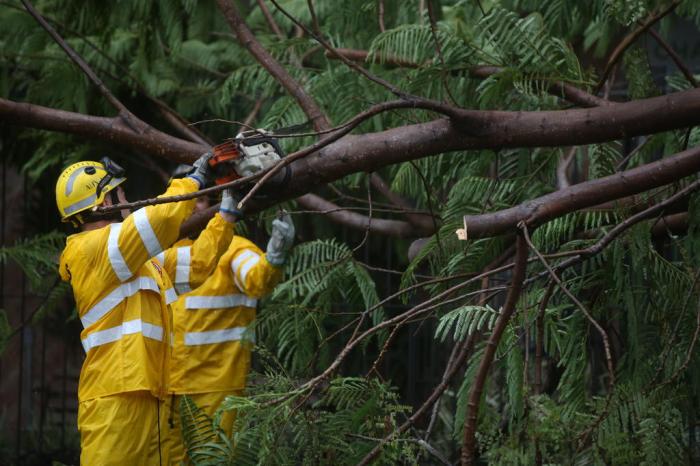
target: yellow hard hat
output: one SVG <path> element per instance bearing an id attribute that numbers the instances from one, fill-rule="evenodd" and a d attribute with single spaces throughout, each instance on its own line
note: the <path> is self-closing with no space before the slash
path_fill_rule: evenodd
<path id="1" fill-rule="evenodd" d="M 88 161 L 79 162 L 71 165 L 64 170 L 59 177 L 56 184 L 56 202 L 63 222 L 74 220 L 76 215 L 102 203 L 106 194 L 125 181 L 123 169 L 105 157 L 102 162 Z"/>

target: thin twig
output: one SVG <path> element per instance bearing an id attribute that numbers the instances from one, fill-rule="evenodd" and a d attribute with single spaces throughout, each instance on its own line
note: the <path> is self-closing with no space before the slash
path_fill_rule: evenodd
<path id="1" fill-rule="evenodd" d="M 609 376 L 608 387 L 608 391 L 604 408 L 599 414 L 591 425 L 578 437 L 579 443 L 579 448 L 586 443 L 589 436 L 593 431 L 608 415 L 612 400 L 613 390 L 615 383 L 615 376 L 611 350 L 609 340 L 607 333 L 587 309 L 563 283 L 543 256 L 530 240 L 526 224 L 523 221 L 521 228 L 526 241 L 529 247 L 540 260 L 560 289 L 571 299 L 600 334 L 603 342 L 607 368 Z"/>
<path id="2" fill-rule="evenodd" d="M 666 9 L 654 14 L 649 17 L 636 29 L 631 33 L 624 37 L 623 39 L 613 51 L 608 60 L 600 79 L 592 94 L 597 94 L 605 83 L 612 69 L 629 46 L 633 44 L 636 40 L 641 35 L 664 17 L 672 12 L 681 2 L 681 0 L 674 0 Z"/>
<path id="3" fill-rule="evenodd" d="M 607 333 L 578 298 L 568 289 L 541 253 L 531 241 L 526 224 L 523 222 L 520 226 L 528 246 L 535 254 L 549 273 L 552 279 L 556 282 L 559 287 L 574 303 L 581 311 L 589 321 L 596 329 L 600 335 L 603 343 L 609 377 L 608 387 L 611 391 L 615 381 L 615 376 L 612 357 L 609 340 Z"/>
<path id="4" fill-rule="evenodd" d="M 435 44 L 436 51 L 442 67 L 441 76 L 443 82 L 443 86 L 453 105 L 458 105 L 457 101 L 453 95 L 449 87 L 446 75 L 447 71 L 447 67 L 444 58 L 440 41 L 438 35 L 438 30 L 432 1 L 428 1 L 428 12 L 432 37 Z"/>
<path id="5" fill-rule="evenodd" d="M 668 54 L 691 85 L 696 88 L 698 87 L 698 83 L 695 77 L 683 60 L 665 39 L 658 34 L 653 28 L 649 28 L 648 32 Z"/>
<path id="6" fill-rule="evenodd" d="M 696 180 L 685 188 L 679 191 L 675 194 L 660 202 L 628 218 L 617 225 L 594 244 L 584 249 L 568 252 L 566 254 L 575 253 L 566 260 L 556 265 L 553 269 L 558 272 L 568 268 L 580 262 L 585 259 L 598 254 L 614 240 L 623 233 L 634 225 L 644 220 L 654 217 L 670 205 L 694 192 L 700 188 L 700 180 Z M 532 279 L 541 278 L 538 276 Z M 545 271 L 542 275 L 546 275 Z"/>
<path id="7" fill-rule="evenodd" d="M 266 4 L 265 6 L 264 0 L 256 0 L 259 7 L 262 12 L 265 19 L 268 25 L 278 38 L 283 39 L 286 37 L 282 32 L 279 26 L 272 15 Z"/>
<path id="8" fill-rule="evenodd" d="M 377 0 L 378 2 L 378 21 L 380 32 L 384 33 L 386 30 L 384 19 L 385 9 L 384 0 Z"/>
<path id="9" fill-rule="evenodd" d="M 363 466 L 368 464 L 374 460 L 379 454 L 384 445 L 390 441 L 396 436 L 404 432 L 410 427 L 435 403 L 448 387 L 450 381 L 454 376 L 462 365 L 470 348 L 472 341 L 472 336 L 461 342 L 459 352 L 452 367 L 449 363 L 440 383 L 436 386 L 431 394 L 409 419 L 383 439 L 358 463 L 358 466 Z"/>

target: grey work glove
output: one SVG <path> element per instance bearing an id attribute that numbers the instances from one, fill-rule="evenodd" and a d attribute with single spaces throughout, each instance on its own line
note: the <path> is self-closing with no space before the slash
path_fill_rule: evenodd
<path id="1" fill-rule="evenodd" d="M 210 152 L 206 152 L 199 157 L 193 164 L 193 170 L 186 176 L 195 180 L 199 183 L 199 187 L 203 188 L 210 184 L 212 180 L 212 172 L 208 162 L 214 155 Z"/>
<path id="2" fill-rule="evenodd" d="M 267 246 L 266 255 L 267 260 L 271 265 L 279 266 L 283 265 L 286 259 L 287 255 L 293 244 L 295 236 L 295 227 L 289 214 L 285 213 L 280 219 L 273 220 L 272 227 L 271 236 Z"/>
<path id="3" fill-rule="evenodd" d="M 230 221 L 229 218 L 235 219 L 243 217 L 243 213 L 237 208 L 239 201 L 238 196 L 230 189 L 225 189 L 222 193 L 222 198 L 219 211 L 222 215 L 226 219 Z"/>

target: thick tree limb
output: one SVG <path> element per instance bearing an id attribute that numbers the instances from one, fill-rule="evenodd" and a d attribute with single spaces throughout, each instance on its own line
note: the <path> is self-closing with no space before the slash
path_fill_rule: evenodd
<path id="1" fill-rule="evenodd" d="M 291 164 L 292 175 L 289 184 L 269 197 L 268 205 L 304 194 L 322 185 L 358 171 L 374 171 L 389 165 L 449 151 L 506 147 L 568 146 L 602 142 L 625 137 L 655 133 L 700 124 L 700 89 L 692 89 L 664 96 L 594 108 L 536 112 L 474 111 L 462 110 L 475 122 L 470 129 L 474 135 L 466 135 L 459 124 L 443 119 L 410 125 L 362 135 L 347 135 L 318 151 Z M 116 119 L 86 115 L 0 99 L 0 120 L 11 124 L 65 132 L 121 145 L 176 161 L 191 162 L 209 147 L 179 139 L 150 128 L 143 134 L 136 134 Z M 679 158 L 672 157 L 653 163 L 648 171 L 641 167 L 630 172 L 646 186 L 659 186 L 698 169 L 693 152 Z M 471 237 L 497 234 L 505 223 L 507 228 L 517 224 L 513 210 L 529 213 L 544 197 L 503 212 L 468 218 Z M 603 178 L 617 189 L 609 194 L 600 190 L 593 203 L 583 202 L 584 208 L 648 189 L 630 189 L 632 183 L 626 180 L 627 172 L 621 172 L 617 181 Z M 566 195 L 579 195 L 601 179 L 570 187 Z M 656 172 L 657 168 L 667 181 L 659 182 Z M 677 170 L 669 164 L 683 161 Z M 579 200 L 573 199 L 567 206 L 578 205 Z"/>
<path id="2" fill-rule="evenodd" d="M 207 150 L 207 146 L 177 138 L 149 127 L 140 133 L 136 133 L 119 118 L 92 116 L 24 103 L 20 103 L 0 98 L 0 120 L 10 124 L 73 134 L 87 138 L 110 143 L 115 143 L 150 155 L 154 155 L 174 161 L 188 163 L 194 160 L 200 154 Z"/>
<path id="3" fill-rule="evenodd" d="M 655 162 L 606 177 L 578 184 L 526 202 L 511 208 L 487 214 L 463 217 L 470 238 L 493 236 L 509 232 L 523 220 L 533 227 L 570 212 L 626 196 L 639 193 L 679 180 L 700 170 L 700 146 L 665 158 Z"/>

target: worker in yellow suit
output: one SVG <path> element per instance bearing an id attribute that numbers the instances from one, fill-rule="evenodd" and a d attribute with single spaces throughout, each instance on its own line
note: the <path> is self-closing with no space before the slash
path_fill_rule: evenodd
<path id="1" fill-rule="evenodd" d="M 172 322 L 169 306 L 177 297 L 167 274 L 153 257 L 176 241 L 181 223 L 188 217 L 194 205 L 194 200 L 145 207 L 134 212 L 122 221 L 114 215 L 98 216 L 94 208 L 124 202 L 125 197 L 120 186 L 125 180 L 123 170 L 105 157 L 102 163 L 89 161 L 73 164 L 63 171 L 56 184 L 57 205 L 63 221 L 72 223 L 82 231 L 68 237 L 59 264 L 60 277 L 71 284 L 83 330 L 80 337 L 86 353 L 79 380 L 78 428 L 81 436 L 81 465 L 159 465 L 168 462 L 168 452 L 162 449 L 160 435 L 169 409 L 163 405 L 167 392 Z M 193 172 L 186 178 L 173 180 L 164 195 L 169 196 L 195 192 L 209 181 L 209 154 L 204 154 L 195 164 Z"/>
<path id="2" fill-rule="evenodd" d="M 251 362 L 251 348 L 254 337 L 250 327 L 255 318 L 257 301 L 271 292 L 282 276 L 282 267 L 293 244 L 295 231 L 290 216 L 285 214 L 281 219 L 274 220 L 270 239 L 265 254 L 252 242 L 241 236 L 234 236 L 211 276 L 199 287 L 179 297 L 173 308 L 174 330 L 174 343 L 170 375 L 170 389 L 174 396 L 171 408 L 173 410 L 170 440 L 171 464 L 179 464 L 185 457 L 179 408 L 181 396 L 187 394 L 207 415 L 212 416 L 226 396 L 243 392 Z M 229 411 L 222 416 L 220 427 L 230 436 L 235 414 Z M 222 208 L 240 216 L 234 199 L 228 207 L 222 204 Z"/>

